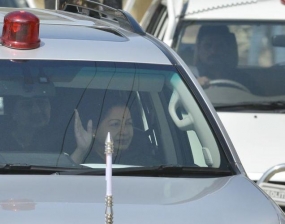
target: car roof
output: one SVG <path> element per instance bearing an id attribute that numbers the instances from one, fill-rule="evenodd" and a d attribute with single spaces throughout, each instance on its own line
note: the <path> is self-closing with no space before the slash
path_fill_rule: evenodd
<path id="1" fill-rule="evenodd" d="M 113 23 L 74 13 L 62 11 L 26 8 L 25 9 L 5 8 L 0 8 L 0 18 L 1 30 L 3 25 L 4 16 L 11 11 L 22 10 L 35 14 L 40 20 L 40 34 L 41 44 L 39 48 L 31 50 L 18 50 L 5 47 L 1 47 L 1 59 L 39 59 L 46 60 L 50 59 L 55 60 L 79 60 L 102 61 L 131 62 L 142 63 L 165 64 L 172 64 L 162 51 L 154 44 L 143 35 L 132 32 Z"/>
<path id="2" fill-rule="evenodd" d="M 215 0 L 211 1 L 205 0 L 190 0 L 185 13 L 185 17 L 183 17 L 187 19 L 212 20 L 269 20 L 271 21 L 276 20 L 285 20 L 284 13 L 285 15 L 285 4 L 280 0 Z"/>

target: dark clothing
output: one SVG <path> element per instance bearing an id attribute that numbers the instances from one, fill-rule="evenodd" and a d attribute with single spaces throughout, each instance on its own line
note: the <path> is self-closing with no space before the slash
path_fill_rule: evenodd
<path id="1" fill-rule="evenodd" d="M 46 128 L 46 129 L 36 132 L 32 139 L 31 144 L 25 146 L 20 143 L 13 135 L 10 131 L 2 131 L 0 137 L 0 151 L 15 152 L 60 152 L 61 144 L 62 139 L 61 139 L 57 136 L 53 135 L 49 130 L 49 128 Z"/>
<path id="2" fill-rule="evenodd" d="M 159 165 L 158 161 L 154 159 L 154 157 L 149 153 L 145 153 L 145 155 L 142 151 L 130 149 L 128 149 L 118 153 L 117 155 L 113 155 L 113 163 L 116 164 L 134 165 L 143 166 L 148 166 Z M 85 161 L 84 163 L 94 163 L 103 164 L 106 162 L 94 149 L 89 155 Z M 145 149 L 148 150 L 150 149 Z"/>
<path id="3" fill-rule="evenodd" d="M 148 138 L 144 134 L 137 131 L 133 132 L 135 133 L 131 143 L 129 147 L 129 149 L 124 150 L 120 150 L 118 154 L 117 155 L 113 155 L 113 163 L 116 164 L 134 165 L 143 166 L 147 166 L 160 165 L 159 161 L 155 159 L 153 155 L 152 154 L 152 147 L 150 143 Z M 86 159 L 84 163 L 105 163 L 105 160 L 101 157 L 98 154 L 95 150 L 92 150 Z"/>
<path id="4" fill-rule="evenodd" d="M 224 68 L 224 70 L 221 70 L 220 74 L 219 76 L 215 76 L 215 73 L 212 72 L 211 69 L 204 66 L 200 64 L 197 64 L 197 68 L 199 73 L 199 77 L 203 77 L 204 76 L 211 80 L 223 79 L 235 81 L 243 85 L 248 88 L 251 92 L 255 92 L 258 87 L 256 84 L 247 73 L 241 71 L 237 68 L 231 68 L 233 69 L 228 68 Z"/>

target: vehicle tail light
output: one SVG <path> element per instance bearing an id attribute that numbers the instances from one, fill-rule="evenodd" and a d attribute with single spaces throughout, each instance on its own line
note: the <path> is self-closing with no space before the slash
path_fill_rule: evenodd
<path id="1" fill-rule="evenodd" d="M 10 48 L 21 49 L 32 49 L 40 47 L 39 30 L 39 21 L 38 17 L 31 13 L 24 11 L 14 11 L 7 14 L 4 18 L 4 24 L 1 39 L 2 45 Z"/>

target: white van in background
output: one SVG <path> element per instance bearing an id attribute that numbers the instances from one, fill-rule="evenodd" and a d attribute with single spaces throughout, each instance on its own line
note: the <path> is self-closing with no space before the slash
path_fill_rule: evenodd
<path id="1" fill-rule="evenodd" d="M 267 183 L 258 183 L 281 205 L 285 205 L 283 197 L 284 189 L 285 177 L 284 173 L 271 174 L 266 177 L 262 175 L 268 170 L 274 170 L 278 172 L 284 170 L 282 165 L 277 168 L 272 167 L 285 162 L 285 36 L 285 0 L 217 0 L 213 1 L 203 0 L 154 0 L 141 22 L 146 31 L 161 39 L 175 50 L 184 60 L 195 75 L 199 78 L 199 63 L 197 63 L 198 36 L 199 28 L 207 26 L 222 26 L 227 27 L 232 37 L 226 48 L 228 57 L 236 67 L 237 75 L 230 72 L 221 78 L 210 81 L 204 89 L 217 111 L 239 155 L 249 177 L 255 181 L 262 180 Z M 220 70 L 226 69 L 226 62 L 220 64 Z M 279 183 L 271 188 L 268 183 Z M 203 75 L 208 74 L 201 68 Z"/>

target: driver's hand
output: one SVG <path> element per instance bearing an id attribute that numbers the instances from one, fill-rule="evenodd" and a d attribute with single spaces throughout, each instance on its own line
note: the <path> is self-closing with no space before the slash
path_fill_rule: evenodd
<path id="1" fill-rule="evenodd" d="M 77 150 L 81 150 L 83 154 L 84 153 L 88 150 L 92 141 L 93 134 L 92 131 L 93 129 L 92 124 L 92 120 L 89 120 L 87 124 L 87 129 L 85 130 L 82 125 L 81 119 L 80 119 L 78 111 L 75 108 L 75 118 L 74 129 L 75 137 L 77 145 Z"/>
<path id="2" fill-rule="evenodd" d="M 202 87 L 203 88 L 208 88 L 210 84 L 210 79 L 205 76 L 201 76 L 203 77 L 198 77 L 197 79 L 199 83 Z"/>

